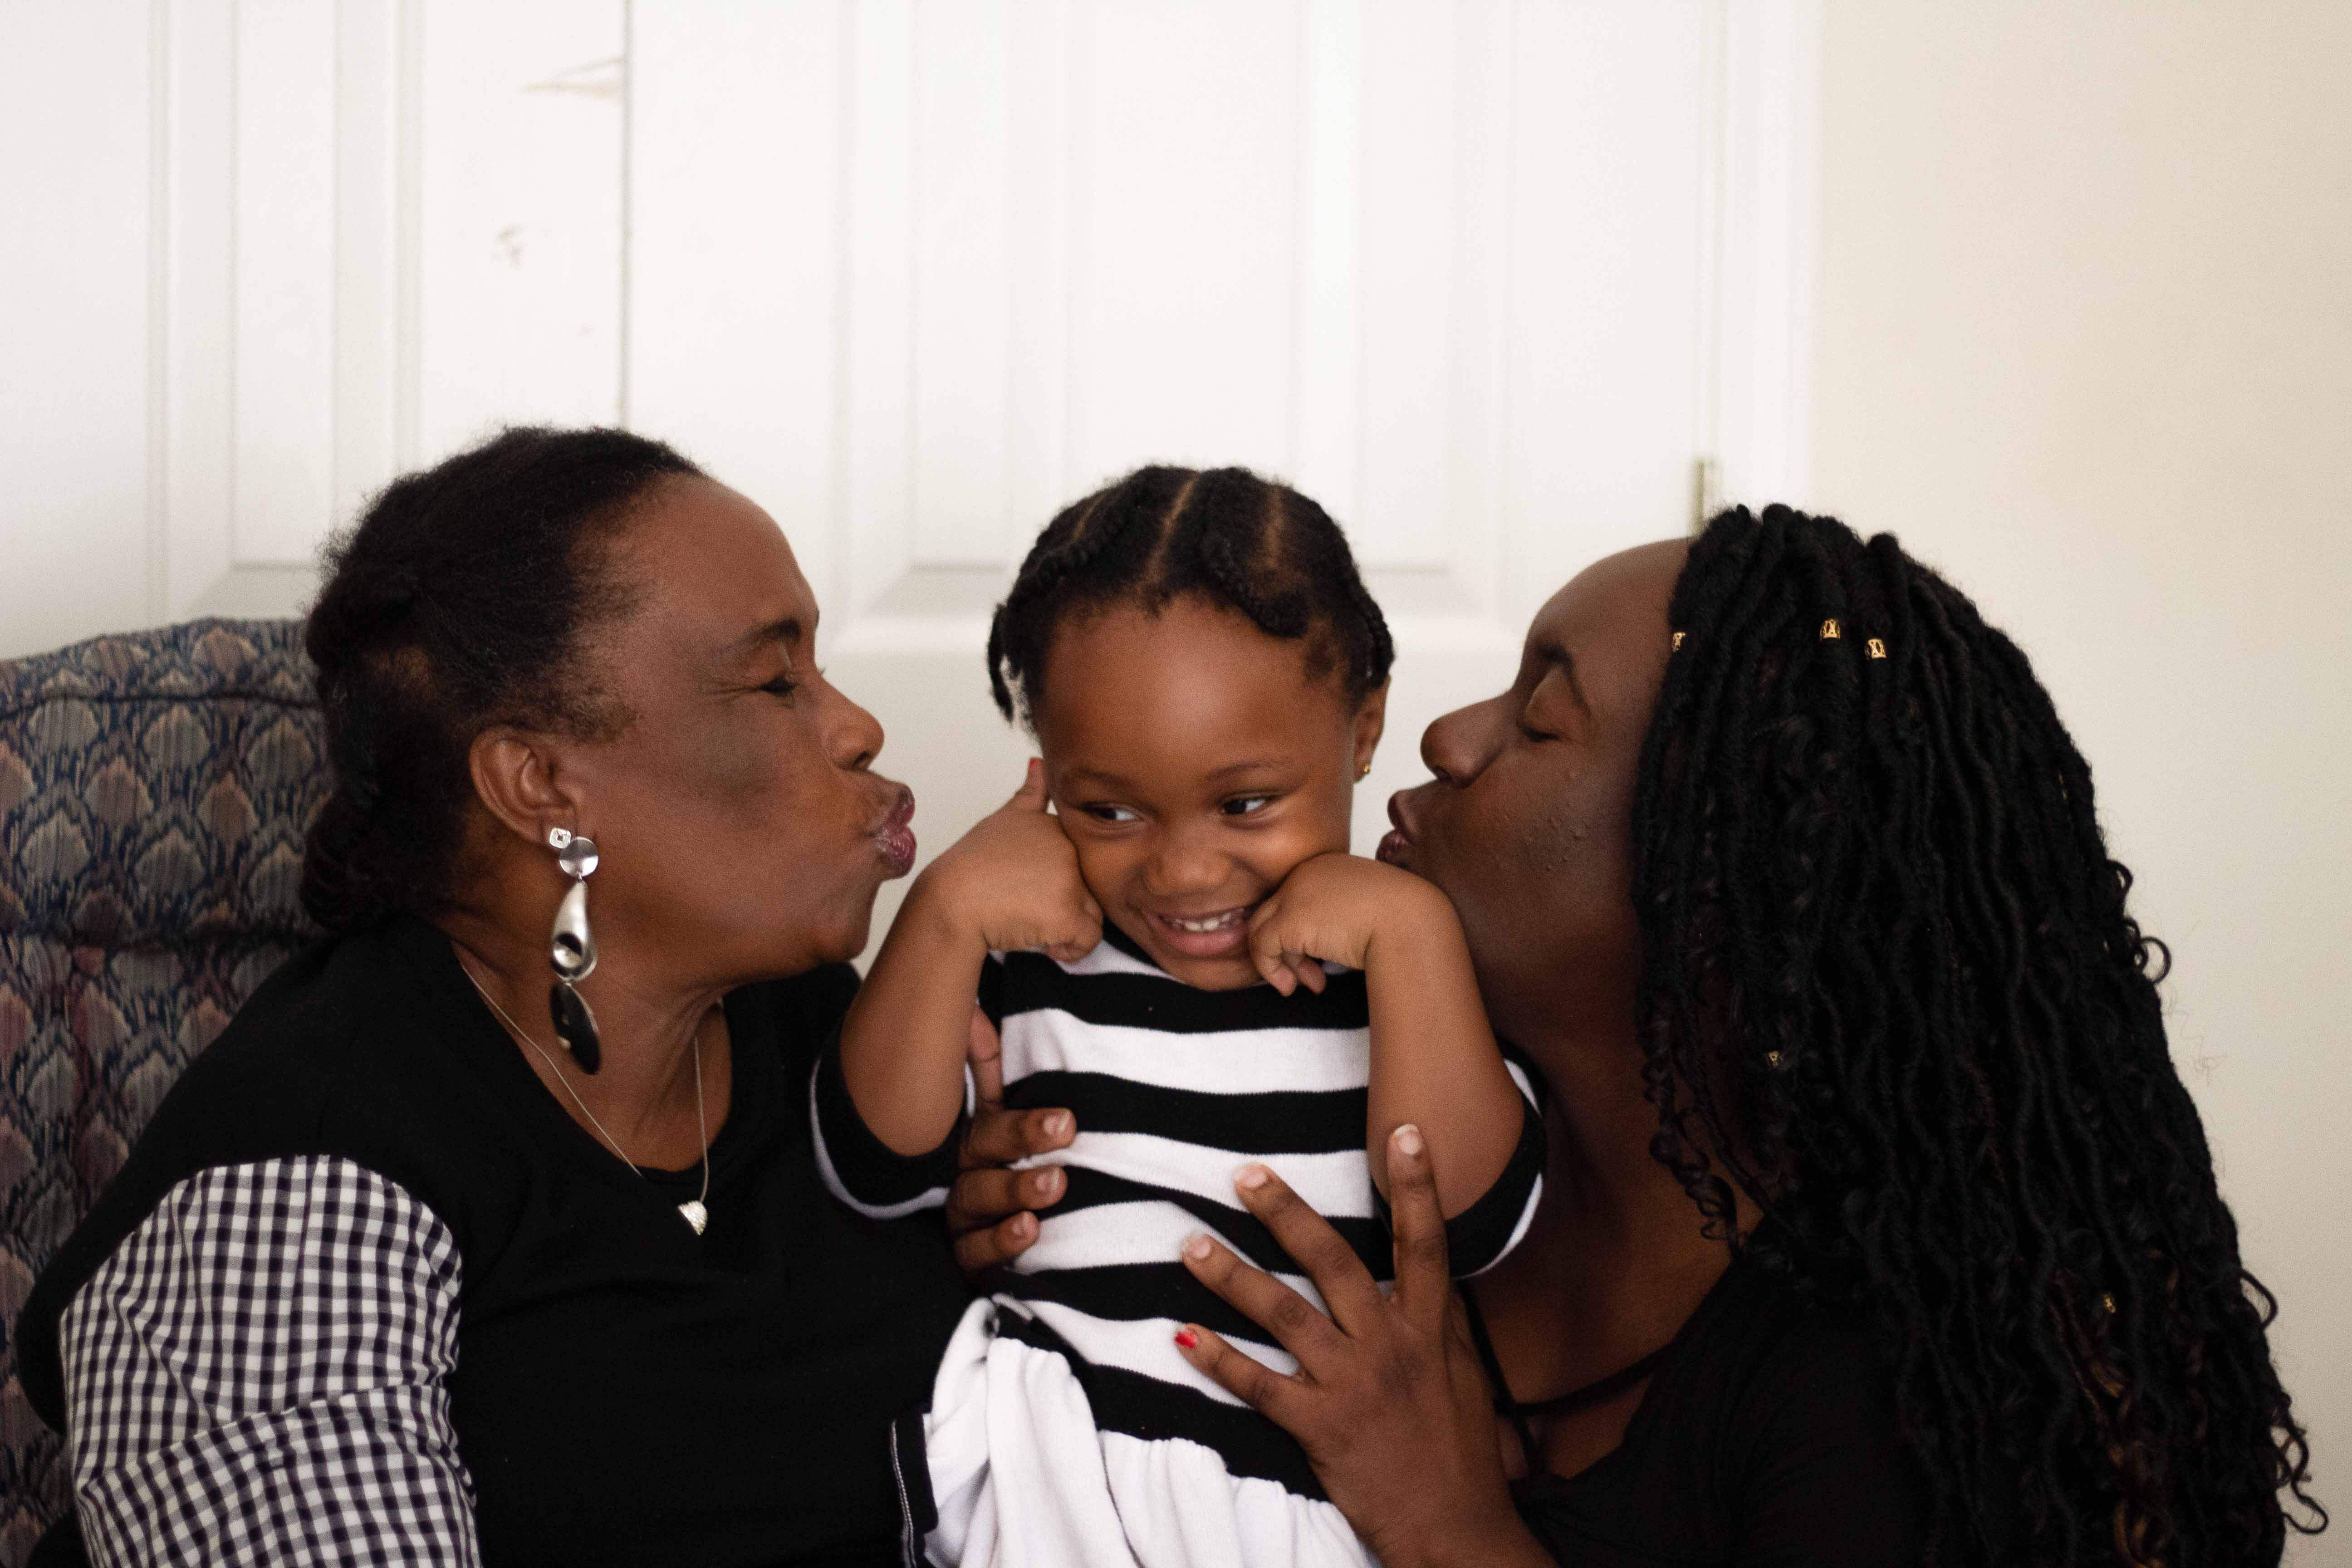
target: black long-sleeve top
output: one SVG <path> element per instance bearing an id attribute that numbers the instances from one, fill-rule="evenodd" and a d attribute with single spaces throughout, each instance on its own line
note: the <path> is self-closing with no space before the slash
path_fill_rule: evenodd
<path id="1" fill-rule="evenodd" d="M 892 1427 L 922 1406 L 940 1352 L 968 1298 L 935 1214 L 876 1222 L 832 1200 L 816 1175 L 807 1117 L 814 1068 L 858 984 L 845 965 L 734 992 L 724 1002 L 733 1046 L 731 1106 L 709 1149 L 709 1230 L 698 1237 L 676 1207 L 698 1193 L 702 1172 L 633 1171 L 565 1114 L 473 992 L 442 933 L 404 917 L 301 953 L 268 980 L 170 1094 L 121 1174 L 37 1282 L 18 1329 L 24 1382 L 37 1412 L 70 1433 L 78 1502 L 92 1556 L 147 1561 L 314 1560 L 451 1563 L 898 1563 L 909 1524 Z"/>

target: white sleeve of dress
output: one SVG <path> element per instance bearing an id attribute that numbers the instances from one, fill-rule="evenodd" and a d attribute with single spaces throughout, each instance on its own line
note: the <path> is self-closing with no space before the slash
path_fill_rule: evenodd
<path id="1" fill-rule="evenodd" d="M 89 1552 L 98 1565 L 245 1562 L 478 1564 L 470 1479 L 458 1455 L 446 1384 L 457 1352 L 459 1256 L 449 1230 L 422 1202 L 380 1175 L 345 1158 L 309 1157 L 209 1168 L 177 1184 L 71 1300 L 61 1324 L 72 1484 Z"/>

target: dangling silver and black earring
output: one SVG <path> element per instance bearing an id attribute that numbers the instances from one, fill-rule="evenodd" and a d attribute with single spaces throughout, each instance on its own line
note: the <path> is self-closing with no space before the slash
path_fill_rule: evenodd
<path id="1" fill-rule="evenodd" d="M 597 952 L 587 912 L 586 879 L 597 868 L 599 855 L 593 840 L 559 826 L 548 828 L 547 842 L 558 854 L 559 865 L 573 881 L 559 906 L 551 932 L 550 952 L 555 980 L 551 990 L 550 1005 L 554 1029 L 582 1071 L 593 1075 L 601 1066 L 601 1043 L 593 1013 L 574 987 L 596 967 Z"/>

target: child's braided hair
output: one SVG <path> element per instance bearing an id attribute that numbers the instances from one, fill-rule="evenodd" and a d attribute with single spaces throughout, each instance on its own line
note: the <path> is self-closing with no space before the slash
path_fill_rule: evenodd
<path id="1" fill-rule="evenodd" d="M 1310 674 L 1318 679 L 1337 672 L 1350 700 L 1359 700 L 1386 682 L 1394 653 L 1385 617 L 1364 587 L 1345 536 L 1321 506 L 1292 489 L 1237 467 L 1203 471 L 1168 466 L 1145 467 L 1065 509 L 1038 537 L 992 620 L 987 650 L 992 696 L 1004 716 L 1032 723 L 1054 633 L 1066 616 L 1130 603 L 1152 614 L 1187 595 L 1241 615 L 1271 637 L 1307 641 Z"/>

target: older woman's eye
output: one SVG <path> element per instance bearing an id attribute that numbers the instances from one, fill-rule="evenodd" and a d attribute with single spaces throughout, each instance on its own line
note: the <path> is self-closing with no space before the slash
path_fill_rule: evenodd
<path id="1" fill-rule="evenodd" d="M 759 689 L 772 693 L 789 700 L 799 689 L 800 683 L 786 676 L 782 676 L 761 685 Z"/>
<path id="2" fill-rule="evenodd" d="M 1224 815 L 1236 816 L 1255 814 L 1272 803 L 1276 796 L 1269 795 L 1255 795 L 1231 798 L 1223 803 L 1221 808 Z"/>

